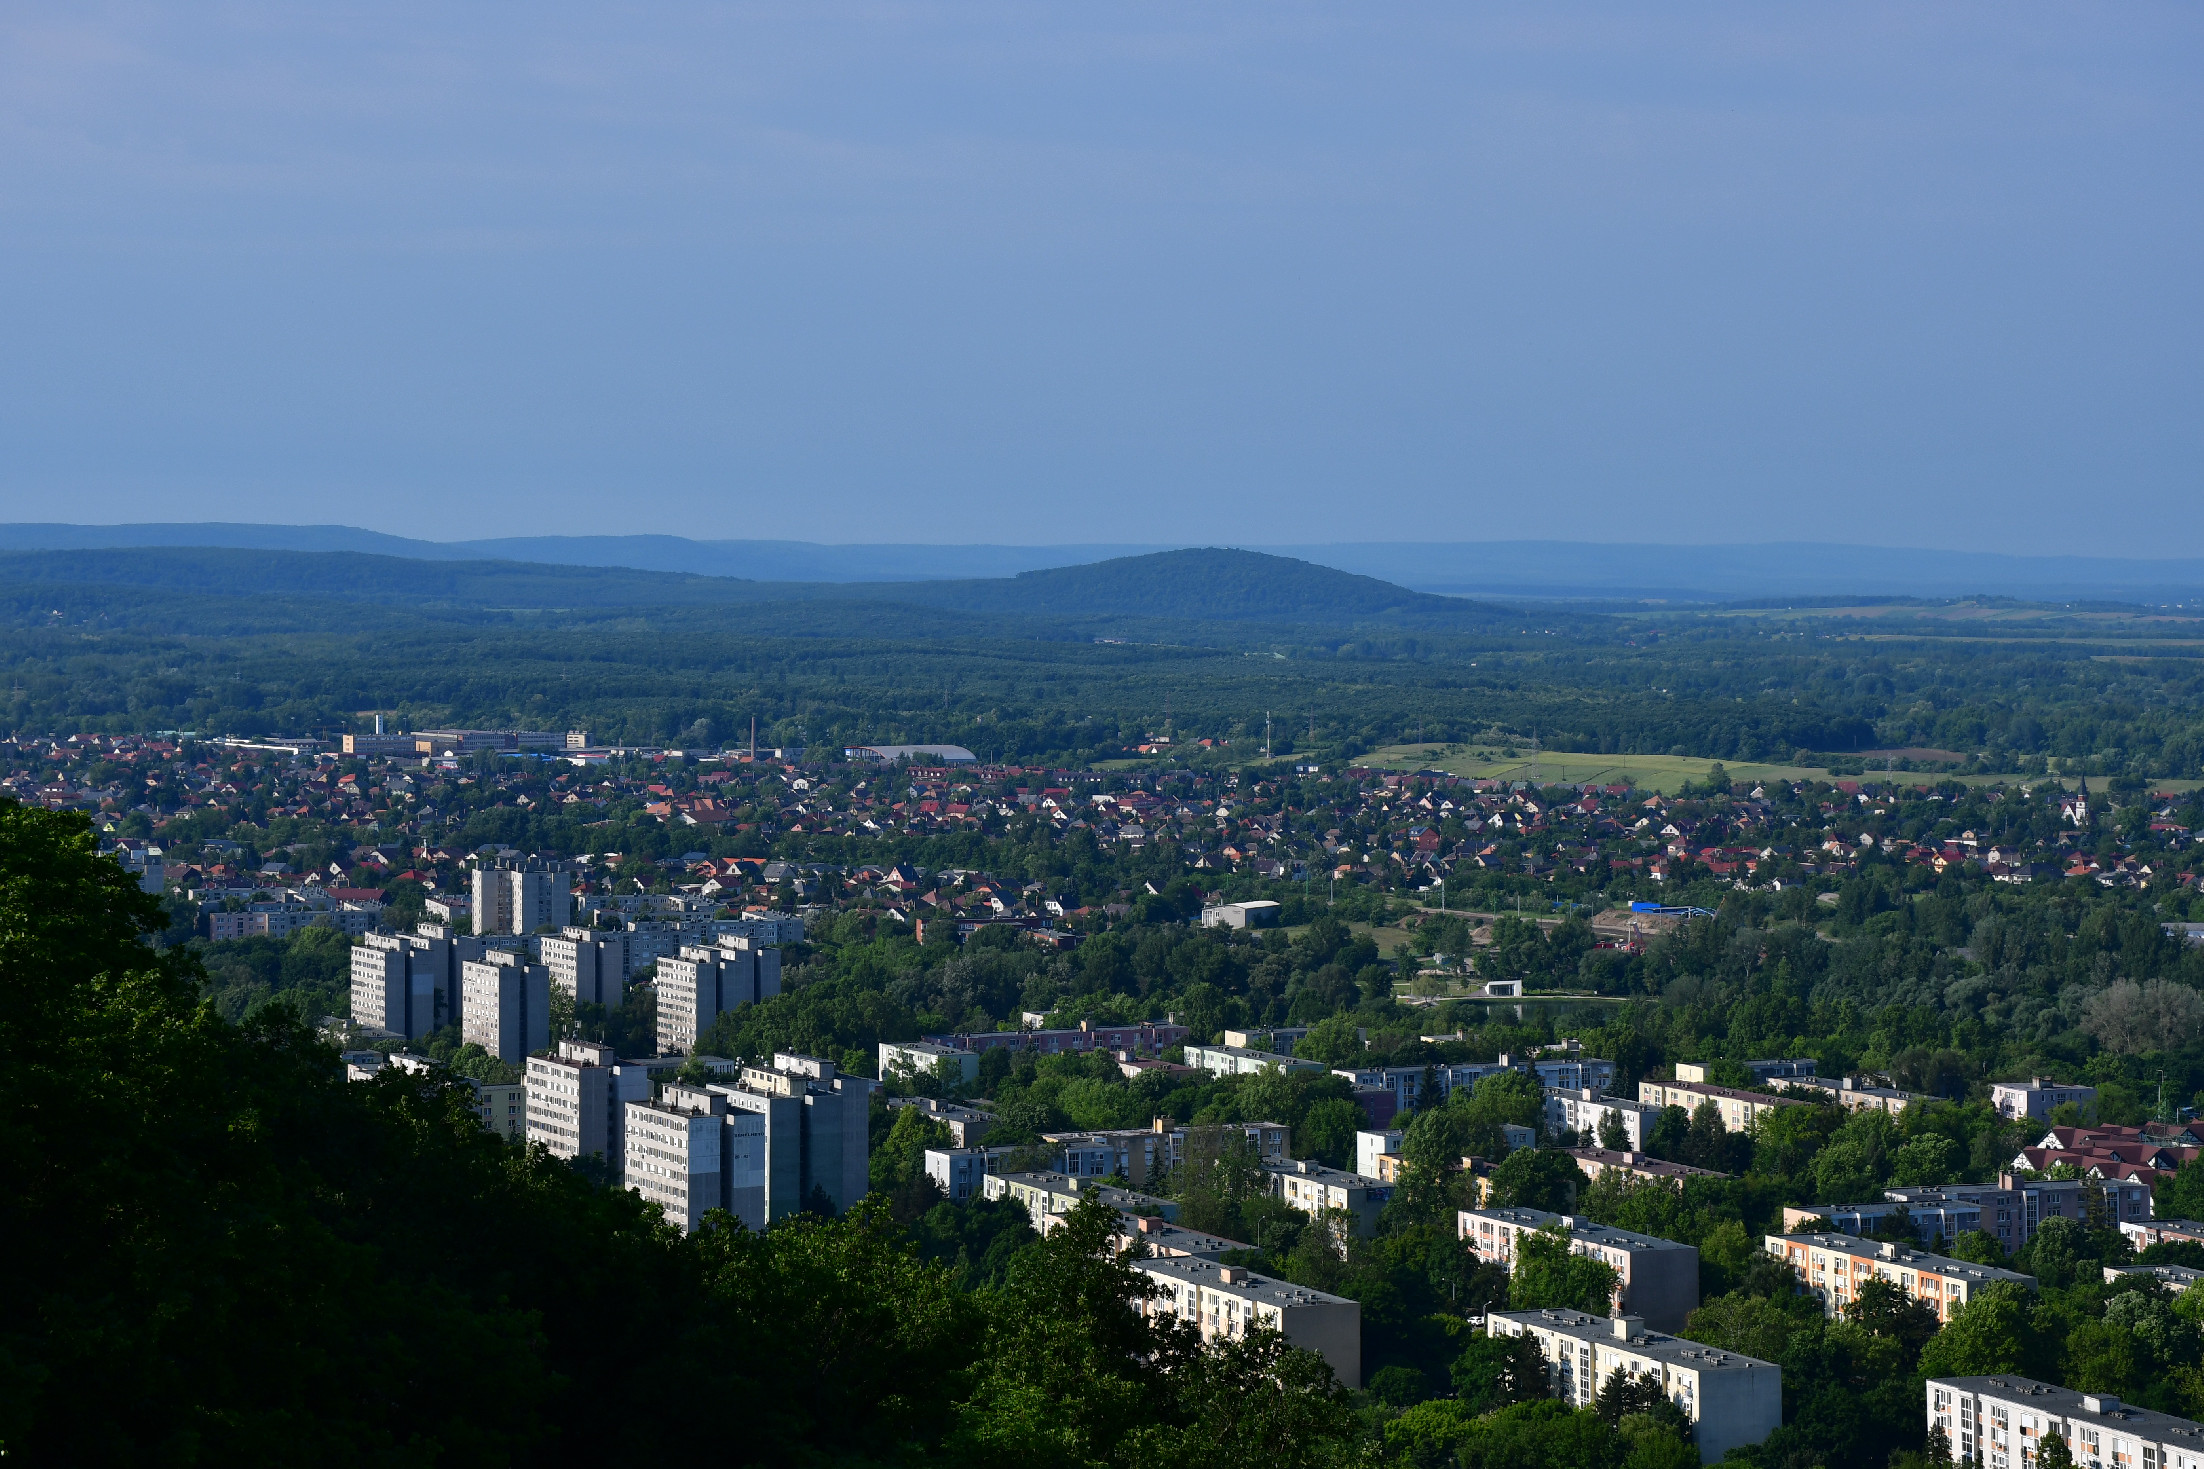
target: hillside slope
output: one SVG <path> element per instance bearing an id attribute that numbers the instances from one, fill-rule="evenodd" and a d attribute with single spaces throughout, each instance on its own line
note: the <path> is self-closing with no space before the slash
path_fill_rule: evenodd
<path id="1" fill-rule="evenodd" d="M 862 589 L 863 595 L 975 612 L 1071 618 L 1134 616 L 1201 622 L 1247 622 L 1340 626 L 1370 624 L 1460 630 L 1512 619 L 1515 615 L 1458 599 L 1421 594 L 1387 582 L 1284 557 L 1236 549 L 1206 548 L 1159 552 L 996 579 L 873 585 Z"/>
<path id="2" fill-rule="evenodd" d="M 1061 623 L 1130 618 L 1180 624 L 1254 623 L 1339 628 L 1374 625 L 1441 631 L 1485 630 L 1515 621 L 1517 614 L 1461 600 L 1420 594 L 1385 582 L 1282 557 L 1224 549 L 1172 551 L 991 579 L 881 583 L 771 582 L 680 573 L 516 562 L 428 560 L 347 552 L 312 552 L 194 547 L 0 552 L 0 581 L 19 590 L 51 585 L 146 589 L 219 597 L 271 596 L 394 606 L 423 611 L 748 606 L 777 603 L 785 613 L 819 602 L 915 607 L 985 618 Z"/>

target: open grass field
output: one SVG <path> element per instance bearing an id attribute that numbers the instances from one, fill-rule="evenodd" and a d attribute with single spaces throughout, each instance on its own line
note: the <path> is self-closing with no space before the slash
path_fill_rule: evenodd
<path id="1" fill-rule="evenodd" d="M 1543 752 L 1536 757 L 1535 778 L 1546 783 L 1627 783 L 1644 790 L 1674 793 L 1688 781 L 1703 780 L 1719 763 L 1733 782 L 1836 780 L 1826 768 L 1767 763 L 1721 762 L 1698 758 L 1662 755 L 1601 755 Z M 1500 748 L 1481 745 L 1444 745 L 1427 743 L 1384 747 L 1358 759 L 1357 763 L 1383 769 L 1437 769 L 1460 775 L 1515 781 L 1533 779 L 1533 759 L 1525 753 L 1508 759 Z M 2010 775 L 1943 776 L 1931 772 L 1871 771 L 1864 775 L 1843 777 L 1865 781 L 1885 780 L 1927 784 L 1948 778 L 1972 785 L 2055 782 L 2072 787 L 2074 780 L 2055 777 Z M 2191 790 L 2204 781 L 2163 780 L 2154 782 L 2154 789 Z"/>

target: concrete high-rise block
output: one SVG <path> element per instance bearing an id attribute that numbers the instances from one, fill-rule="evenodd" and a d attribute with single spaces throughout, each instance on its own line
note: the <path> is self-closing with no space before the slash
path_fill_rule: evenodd
<path id="1" fill-rule="evenodd" d="M 471 890 L 474 934 L 533 934 L 545 928 L 564 929 L 572 917 L 571 879 L 563 866 L 531 860 L 482 865 L 473 872 Z"/>
<path id="2" fill-rule="evenodd" d="M 477 1044 L 507 1064 L 522 1065 L 531 1053 L 549 1048 L 549 974 L 543 965 L 527 963 L 521 956 L 505 951 L 493 951 L 480 960 L 466 962 L 462 967 L 463 992 L 461 1026 L 462 1042 Z"/>

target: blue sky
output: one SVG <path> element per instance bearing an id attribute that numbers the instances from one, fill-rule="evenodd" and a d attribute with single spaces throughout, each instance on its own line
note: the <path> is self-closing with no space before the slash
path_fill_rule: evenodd
<path id="1" fill-rule="evenodd" d="M 850 541 L 1826 540 L 2147 556 L 2204 554 L 2204 229 L 2204 11 L 2180 5 L 1196 5 L 21 4 L 0 9 L 0 520 L 342 522 L 431 537 L 638 531 Z"/>

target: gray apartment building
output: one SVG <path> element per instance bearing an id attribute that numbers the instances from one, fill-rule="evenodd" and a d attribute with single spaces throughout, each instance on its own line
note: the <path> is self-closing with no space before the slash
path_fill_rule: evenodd
<path id="1" fill-rule="evenodd" d="M 991 1113 L 977 1108 L 963 1106 L 929 1097 L 890 1098 L 887 1104 L 891 1111 L 911 1108 L 944 1125 L 949 1132 L 954 1147 L 958 1149 L 977 1148 L 998 1119 Z"/>
<path id="2" fill-rule="evenodd" d="M 1360 1303 L 1196 1257 L 1138 1259 L 1133 1266 L 1156 1286 L 1158 1293 L 1144 1305 L 1150 1318 L 1173 1317 L 1198 1327 L 1204 1341 L 1243 1338 L 1252 1330 L 1265 1328 L 1279 1332 L 1290 1344 L 1319 1353 L 1347 1388 L 1361 1387 Z"/>
<path id="3" fill-rule="evenodd" d="M 1954 1242 L 1962 1232 L 1979 1231 L 1995 1237 L 2010 1254 L 2026 1244 L 2046 1219 L 2066 1218 L 2107 1228 L 2150 1219 L 2152 1196 L 2149 1184 L 2133 1179 L 2029 1179 L 2007 1174 L 1995 1185 L 1894 1186 L 1886 1189 L 1882 1200 L 1818 1206 L 1791 1206 L 1782 1211 L 1785 1231 L 1796 1231 L 1815 1218 L 1827 1220 L 1832 1229 L 1849 1234 L 1872 1233 L 1903 1212 L 1914 1235 L 1925 1245 Z"/>
<path id="4" fill-rule="evenodd" d="M 535 859 L 505 859 L 476 868 L 471 881 L 471 911 L 474 933 L 480 937 L 497 933 L 527 935 L 546 928 L 562 930 L 570 924 L 572 913 L 571 877 L 564 866 Z"/>
<path id="5" fill-rule="evenodd" d="M 1579 1217 L 1525 1208 L 1461 1210 L 1458 1215 L 1458 1233 L 1481 1259 L 1502 1265 L 1512 1272 L 1520 1236 L 1552 1225 L 1567 1234 L 1571 1252 L 1597 1258 L 1615 1269 L 1619 1278 L 1618 1309 L 1640 1318 L 1658 1330 L 1681 1330 L 1687 1316 L 1699 1304 L 1699 1261 L 1697 1248 L 1673 1241 L 1601 1225 Z"/>
<path id="6" fill-rule="evenodd" d="M 1531 1336 L 1541 1345 L 1554 1395 L 1575 1408 L 1591 1407 L 1601 1386 L 1617 1373 L 1653 1377 L 1691 1423 L 1703 1465 L 1717 1463 L 1731 1448 L 1760 1443 L 1782 1422 L 1781 1368 L 1773 1364 L 1652 1330 L 1637 1316 L 1600 1317 L 1562 1308 L 1524 1312 L 1495 1312 L 1485 1319 L 1490 1336 Z"/>
<path id="7" fill-rule="evenodd" d="M 984 1183 L 988 1173 L 988 1157 L 985 1149 L 969 1148 L 930 1149 L 924 1151 L 924 1166 L 926 1174 L 952 1203 L 963 1203 L 977 1197 L 984 1197 Z"/>
<path id="8" fill-rule="evenodd" d="M 684 945 L 676 957 L 658 959 L 656 994 L 659 1050 L 670 1053 L 691 1051 L 722 1013 L 780 994 L 781 956 L 779 949 L 761 948 L 743 936 L 733 936 L 712 947 Z"/>
<path id="9" fill-rule="evenodd" d="M 462 1009 L 461 966 L 465 961 L 480 959 L 486 950 L 482 940 L 452 934 L 446 926 L 424 921 L 412 934 L 367 933 L 350 953 L 352 1012 L 355 1023 L 418 1039 L 458 1019 Z"/>
<path id="10" fill-rule="evenodd" d="M 462 991 L 460 1022 L 462 1042 L 481 1045 L 486 1052 L 509 1064 L 521 1065 L 535 1052 L 550 1048 L 549 975 L 544 966 L 527 962 L 522 955 L 507 950 L 489 950 L 481 960 L 470 960 L 461 965 Z"/>
<path id="11" fill-rule="evenodd" d="M 627 936 L 624 931 L 566 927 L 558 936 L 543 936 L 537 949 L 556 989 L 579 1004 L 596 1004 L 611 1010 L 623 1002 L 628 973 Z"/>
<path id="12" fill-rule="evenodd" d="M 622 1061 L 610 1046 L 574 1041 L 560 1041 L 554 1055 L 527 1058 L 526 1137 L 561 1158 L 603 1156 L 616 1183 L 625 1157 L 623 1111 L 625 1104 L 652 1100 L 652 1071 L 664 1069 L 664 1060 Z"/>
<path id="13" fill-rule="evenodd" d="M 655 1100 L 631 1103 L 623 1107 L 623 1175 L 626 1185 L 661 1206 L 670 1222 L 687 1233 L 711 1211 L 722 1208 L 755 1230 L 806 1207 L 818 1196 L 834 1211 L 846 1210 L 864 1196 L 868 1174 L 869 1080 L 838 1075 L 830 1062 L 779 1052 L 771 1067 L 743 1067 L 737 1085 L 665 1085 Z"/>
<path id="14" fill-rule="evenodd" d="M 1259 1162 L 1267 1164 L 1284 1159 L 1291 1132 L 1284 1124 L 1266 1122 L 1218 1124 L 1211 1128 L 1174 1127 L 1159 1118 L 1150 1128 L 1043 1133 L 1042 1139 L 1056 1149 L 1055 1170 L 1075 1178 L 1102 1179 L 1121 1174 L 1133 1189 L 1142 1189 L 1185 1160 L 1188 1149 L 1208 1136 L 1222 1140 L 1243 1136 Z"/>

